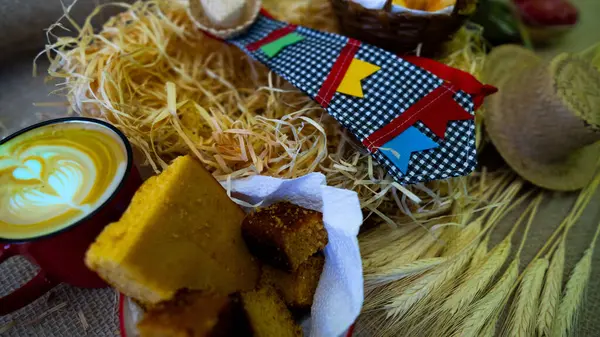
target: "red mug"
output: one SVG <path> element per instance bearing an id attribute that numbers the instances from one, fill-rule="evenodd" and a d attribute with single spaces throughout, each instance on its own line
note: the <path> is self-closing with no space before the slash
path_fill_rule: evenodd
<path id="1" fill-rule="evenodd" d="M 0 141 L 0 147 L 13 138 L 37 128 L 48 125 L 69 122 L 79 122 L 100 124 L 112 130 L 121 140 L 127 152 L 127 167 L 117 187 L 106 201 L 82 219 L 63 229 L 46 235 L 22 240 L 11 240 L 2 238 L 0 233 L 0 264 L 4 262 L 9 258 L 18 255 L 22 255 L 40 268 L 38 274 L 23 286 L 6 296 L 0 298 L 0 317 L 15 311 L 32 302 L 60 283 L 64 283 L 81 288 L 102 288 L 108 285 L 95 274 L 85 266 L 84 259 L 87 249 L 107 224 L 118 220 L 129 204 L 134 194 L 142 182 L 138 171 L 133 162 L 133 155 L 131 146 L 124 135 L 112 125 L 95 119 L 76 117 L 70 117 L 46 121 L 29 127 L 7 137 Z"/>

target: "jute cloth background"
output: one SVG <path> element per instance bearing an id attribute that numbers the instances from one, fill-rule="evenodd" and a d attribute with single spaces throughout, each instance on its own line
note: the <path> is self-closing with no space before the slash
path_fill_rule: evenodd
<path id="1" fill-rule="evenodd" d="M 0 37 L 0 90 L 0 138 L 15 130 L 40 120 L 64 115 L 66 109 L 34 106 L 34 102 L 60 101 L 55 97 L 48 96 L 49 89 L 44 83 L 42 77 L 31 78 L 31 67 L 33 56 L 27 49 L 39 50 L 43 42 L 43 29 L 61 15 L 60 0 L 38 1 L 0 0 L 0 29 L 4 32 Z M 8 316 L 0 317 L 0 336 L 65 337 L 94 336 L 119 336 L 116 293 L 111 289 L 87 290 L 60 285 L 31 305 Z M 548 193 L 535 223 L 523 255 L 524 266 L 551 234 L 568 211 L 577 194 Z M 600 220 L 600 194 L 595 197 L 579 222 L 572 230 L 568 241 L 566 274 L 570 271 L 586 249 Z M 600 248 L 594 253 L 594 265 L 584 308 L 576 331 L 579 336 L 600 336 Z M 600 0 L 577 0 L 577 4 L 584 9 L 582 13 L 582 24 L 574 34 L 577 38 L 566 39 L 564 49 L 577 51 L 599 37 L 589 37 L 590 31 L 598 31 L 600 24 L 596 17 L 600 10 Z M 23 259 L 17 257 L 0 266 L 0 296 L 5 295 L 35 275 L 36 269 Z M 496 243 L 504 235 L 521 210 L 517 210 L 493 233 Z M 79 18 L 90 12 L 99 1 L 81 0 L 75 8 Z M 45 63 L 41 63 L 40 73 L 43 74 Z M 546 51 L 549 55 L 556 52 Z"/>

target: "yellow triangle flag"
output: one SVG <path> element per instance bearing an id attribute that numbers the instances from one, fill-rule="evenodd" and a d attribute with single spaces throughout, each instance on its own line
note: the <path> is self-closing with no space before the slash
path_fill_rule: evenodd
<path id="1" fill-rule="evenodd" d="M 357 97 L 364 97 L 362 87 L 361 80 L 369 76 L 378 71 L 380 67 L 364 61 L 354 58 L 351 63 L 346 73 L 337 90 L 338 92 Z"/>

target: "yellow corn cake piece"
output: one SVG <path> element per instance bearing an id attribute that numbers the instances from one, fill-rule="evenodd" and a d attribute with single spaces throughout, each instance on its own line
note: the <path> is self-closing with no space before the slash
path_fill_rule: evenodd
<path id="1" fill-rule="evenodd" d="M 248 292 L 241 293 L 241 301 L 250 325 L 250 329 L 253 333 L 253 337 L 302 337 L 303 333 L 301 328 L 294 320 L 291 313 L 274 288 L 268 285 L 264 285 L 256 290 Z"/>
<path id="2" fill-rule="evenodd" d="M 241 235 L 241 224 L 245 215 L 242 209 L 232 201 L 221 186 L 203 166 L 190 156 L 178 157 L 162 174 L 151 178 L 138 190 L 129 207 L 120 220 L 107 226 L 87 252 L 86 264 L 119 291 L 145 304 L 152 304 L 171 299 L 179 289 L 201 290 L 226 295 L 238 291 L 250 290 L 256 286 L 260 270 L 258 263 L 247 250 Z"/>
<path id="3" fill-rule="evenodd" d="M 262 269 L 261 284 L 269 284 L 276 288 L 283 297 L 287 305 L 294 308 L 303 309 L 309 308 L 313 305 L 313 300 L 324 266 L 325 260 L 323 255 L 318 254 L 311 257 L 305 262 L 294 272 L 288 272 L 274 268 L 268 265 L 263 265 Z"/>
<path id="4" fill-rule="evenodd" d="M 137 325 L 140 337 L 233 337 L 252 336 L 249 329 L 247 320 L 237 294 L 227 296 L 207 294 L 203 292 L 191 292 L 183 291 L 176 294 L 175 298 L 167 302 L 162 302 L 145 313 L 142 320 Z"/>

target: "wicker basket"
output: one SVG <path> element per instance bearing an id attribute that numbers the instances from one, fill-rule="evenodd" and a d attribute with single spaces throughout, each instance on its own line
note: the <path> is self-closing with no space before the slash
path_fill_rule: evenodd
<path id="1" fill-rule="evenodd" d="M 420 54 L 426 56 L 431 56 L 440 50 L 443 43 L 449 40 L 452 36 L 476 10 L 478 0 L 457 0 L 452 14 L 415 15 L 408 12 L 391 13 L 392 0 L 387 0 L 384 9 L 376 10 L 366 8 L 350 0 L 330 0 L 340 22 L 343 32 L 348 36 L 383 48 L 398 53 L 413 53 L 421 43 Z"/>

